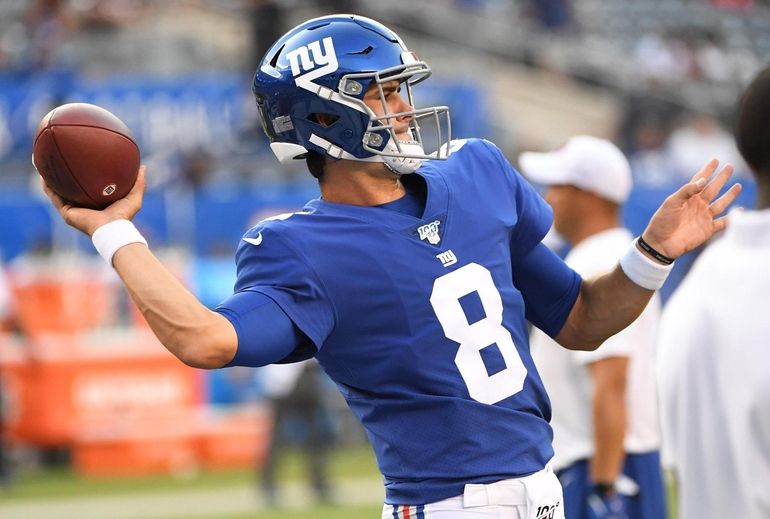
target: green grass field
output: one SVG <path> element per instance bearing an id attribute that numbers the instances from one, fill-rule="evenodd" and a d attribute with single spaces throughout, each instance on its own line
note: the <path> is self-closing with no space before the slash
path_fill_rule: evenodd
<path id="1" fill-rule="evenodd" d="M 252 519 L 256 518 L 263 519 L 311 519 L 370 518 L 376 519 L 380 517 L 382 509 L 382 504 L 372 505 L 328 506 L 327 505 L 309 508 L 293 510 L 261 510 L 246 514 L 206 516 L 196 516 L 196 519 Z M 190 516 L 181 516 L 169 517 L 169 519 L 186 519 Z"/>
<path id="2" fill-rule="evenodd" d="M 285 497 L 278 508 L 266 508 L 258 497 L 256 472 L 248 470 L 202 472 L 174 477 L 163 476 L 131 478 L 87 479 L 68 469 L 28 471 L 20 475 L 11 488 L 0 492 L 0 516 L 4 519 L 42 519 L 66 517 L 90 518 L 117 517 L 113 515 L 100 515 L 99 508 L 90 504 L 110 499 L 136 502 L 137 510 L 136 515 L 130 515 L 129 511 L 119 517 L 151 517 L 155 519 L 243 519 L 251 518 L 270 519 L 295 519 L 379 518 L 382 509 L 380 483 L 381 479 L 368 445 L 345 450 L 337 449 L 331 458 L 330 476 L 336 490 L 334 505 L 316 505 L 307 486 L 306 472 L 301 453 L 294 451 L 288 452 L 281 464 L 279 478 L 283 486 L 294 488 L 294 494 Z M 195 510 L 195 503 L 187 503 L 192 509 L 186 507 L 167 509 L 169 505 L 154 507 L 154 495 L 166 501 L 177 495 L 183 498 L 201 493 L 211 507 L 217 507 L 217 499 L 225 505 L 231 489 L 238 489 L 250 499 L 238 512 Z M 673 507 L 675 496 L 670 478 L 666 483 L 669 494 L 669 519 L 677 519 Z M 365 482 L 365 493 L 355 492 L 351 495 L 339 494 L 343 489 Z M 49 502 L 52 510 L 56 509 L 55 515 L 48 515 L 45 508 L 24 509 L 27 504 L 43 506 Z M 57 507 L 61 502 L 71 506 L 70 515 L 63 516 Z M 148 515 L 139 511 L 143 504 Z"/>
<path id="3" fill-rule="evenodd" d="M 28 471 L 20 474 L 11 488 L 4 492 L 0 491 L 0 503 L 21 499 L 37 499 L 68 496 L 81 496 L 143 492 L 162 492 L 183 489 L 209 488 L 237 484 L 252 483 L 256 486 L 256 473 L 250 470 L 210 471 L 174 476 L 161 476 L 93 479 L 80 476 L 67 467 L 61 469 Z M 336 449 L 330 460 L 329 474 L 332 479 L 380 478 L 373 455 L 368 446 L 363 446 L 345 450 Z M 288 451 L 279 468 L 279 478 L 281 482 L 304 481 L 305 471 L 301 453 L 297 451 Z"/>
<path id="4" fill-rule="evenodd" d="M 0 489 L 0 517 L 6 518 L 23 517 L 27 519 L 39 519 L 34 514 L 48 515 L 43 507 L 49 502 L 52 508 L 61 503 L 72 506 L 72 517 L 98 517 L 97 504 L 103 505 L 111 499 L 119 503 L 136 502 L 137 509 L 136 516 L 125 510 L 120 517 L 145 517 L 139 508 L 145 505 L 150 517 L 168 519 L 234 519 L 258 517 L 268 519 L 312 517 L 320 519 L 346 517 L 379 517 L 381 509 L 380 477 L 368 445 L 345 450 L 337 449 L 330 461 L 330 477 L 334 490 L 334 505 L 315 505 L 307 484 L 306 470 L 300 452 L 288 451 L 280 466 L 279 479 L 282 485 L 292 489 L 276 509 L 265 507 L 259 496 L 256 472 L 248 470 L 226 471 L 211 471 L 173 476 L 91 479 L 85 478 L 68 469 L 26 471 L 18 476 L 12 487 L 4 491 Z M 221 494 L 224 505 L 231 505 L 225 501 L 234 489 L 253 502 L 253 509 L 248 504 L 236 513 L 217 511 L 207 515 L 204 510 L 190 502 L 191 509 L 171 510 L 167 514 L 152 506 L 157 500 L 172 500 L 176 494 L 180 496 L 212 495 L 209 501 L 218 499 Z M 366 482 L 366 495 L 344 495 L 344 489 Z M 63 517 L 58 511 L 54 517 Z"/>

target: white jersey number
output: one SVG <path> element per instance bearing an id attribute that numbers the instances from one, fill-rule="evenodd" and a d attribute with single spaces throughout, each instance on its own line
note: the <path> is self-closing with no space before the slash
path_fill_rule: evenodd
<path id="1" fill-rule="evenodd" d="M 515 346 L 510 332 L 502 326 L 503 306 L 500 294 L 495 285 L 489 270 L 477 263 L 471 263 L 435 279 L 430 302 L 447 338 L 459 343 L 459 348 L 454 360 L 472 398 L 477 401 L 487 404 L 494 404 L 517 393 L 522 390 L 527 372 Z M 486 316 L 482 319 L 470 325 L 460 303 L 460 298 L 477 291 Z M 480 351 L 493 344 L 497 344 L 506 368 L 489 376 Z"/>

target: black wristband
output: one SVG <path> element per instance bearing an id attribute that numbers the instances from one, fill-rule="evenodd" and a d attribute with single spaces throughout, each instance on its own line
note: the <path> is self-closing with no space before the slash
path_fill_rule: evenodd
<path id="1" fill-rule="evenodd" d="M 615 491 L 614 483 L 602 482 L 596 482 L 594 486 L 596 493 L 601 496 L 607 496 L 614 493 Z"/>
<path id="2" fill-rule="evenodd" d="M 651 247 L 640 235 L 637 241 L 641 249 L 661 263 L 668 265 L 672 264 L 675 260 L 660 253 L 656 250 Z"/>

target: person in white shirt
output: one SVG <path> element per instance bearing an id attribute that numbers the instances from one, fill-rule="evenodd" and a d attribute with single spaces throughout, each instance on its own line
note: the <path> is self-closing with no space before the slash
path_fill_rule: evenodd
<path id="1" fill-rule="evenodd" d="M 770 303 L 770 135 L 770 68 L 766 68 L 753 80 L 740 101 L 735 134 L 738 147 L 756 179 L 758 196 L 756 210 L 734 211 L 729 215 L 729 225 L 723 236 L 707 247 L 667 304 L 661 323 L 659 342 L 659 369 L 664 465 L 673 469 L 678 485 L 678 509 L 680 519 L 722 519 L 728 517 L 747 519 L 766 519 L 770 517 L 770 321 L 767 314 Z"/>
<path id="2" fill-rule="evenodd" d="M 554 469 L 564 487 L 565 519 L 623 518 L 656 519 L 665 517 L 665 496 L 660 466 L 658 411 L 656 401 L 654 349 L 661 302 L 656 295 L 638 319 L 623 331 L 611 337 L 595 351 L 573 351 L 562 348 L 543 332 L 534 328 L 531 339 L 533 357 L 552 401 L 551 425 L 554 431 Z M 545 197 L 554 210 L 554 228 L 572 247 L 564 261 L 585 278 L 613 268 L 614 260 L 633 240 L 632 233 L 621 225 L 620 209 L 633 187 L 630 166 L 621 151 L 609 141 L 588 136 L 575 136 L 561 148 L 551 153 L 524 153 L 518 158 L 522 172 L 534 182 L 547 186 Z"/>

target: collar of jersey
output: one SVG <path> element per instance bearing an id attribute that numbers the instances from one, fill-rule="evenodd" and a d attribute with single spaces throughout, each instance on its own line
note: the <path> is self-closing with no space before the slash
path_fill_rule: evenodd
<path id="1" fill-rule="evenodd" d="M 398 230 L 413 226 L 421 221 L 434 219 L 437 215 L 446 214 L 450 197 L 448 188 L 442 176 L 430 166 L 431 162 L 426 162 L 415 175 L 419 175 L 424 178 L 427 188 L 427 198 L 422 216 L 416 217 L 401 212 L 384 210 L 380 207 L 360 206 L 329 202 L 319 198 L 311 201 L 306 205 L 320 213 L 341 215 L 352 217 Z"/>

